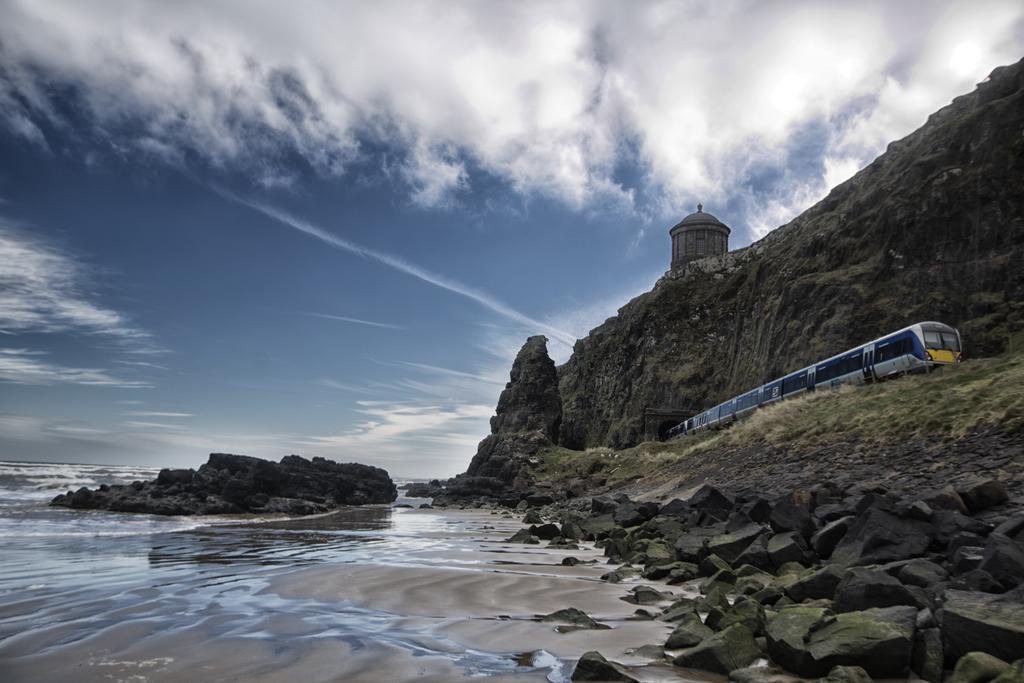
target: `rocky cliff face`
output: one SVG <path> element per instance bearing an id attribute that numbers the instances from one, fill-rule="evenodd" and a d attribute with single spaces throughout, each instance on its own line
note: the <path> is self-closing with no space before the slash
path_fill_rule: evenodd
<path id="1" fill-rule="evenodd" d="M 1024 62 L 998 69 L 976 89 L 931 116 L 922 128 L 890 146 L 884 154 L 799 217 L 746 249 L 689 264 L 682 272 L 665 276 L 650 293 L 639 296 L 576 345 L 569 361 L 558 370 L 562 417 L 558 442 L 571 448 L 633 445 L 641 439 L 643 407 L 706 407 L 784 373 L 915 321 L 938 320 L 960 327 L 968 356 L 997 354 L 1021 337 L 1024 321 Z"/>
<path id="2" fill-rule="evenodd" d="M 542 447 L 552 445 L 557 437 L 562 417 L 562 402 L 558 388 L 558 377 L 555 365 L 548 355 L 545 336 L 533 336 L 528 339 L 517 355 L 510 373 L 510 379 L 499 398 L 495 416 L 491 418 L 491 434 L 481 441 L 466 473 L 449 481 L 448 492 L 453 498 L 503 494 L 510 488 L 524 492 L 531 483 L 522 473 L 524 462 Z"/>

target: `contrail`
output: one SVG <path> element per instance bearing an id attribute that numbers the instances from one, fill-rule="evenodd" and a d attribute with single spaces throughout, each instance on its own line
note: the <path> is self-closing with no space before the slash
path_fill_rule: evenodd
<path id="1" fill-rule="evenodd" d="M 400 325 L 388 323 L 376 322 L 352 317 L 335 315 L 322 313 L 308 313 L 307 315 L 326 319 L 382 328 L 393 329 L 404 329 Z"/>
<path id="2" fill-rule="evenodd" d="M 542 330 L 558 341 L 572 348 L 576 338 L 572 335 L 532 318 L 497 300 L 488 294 L 469 286 L 431 272 L 393 255 L 367 248 L 333 234 L 315 225 L 269 205 L 242 197 L 220 187 L 211 186 L 217 193 L 228 199 L 257 211 L 283 224 L 320 240 L 335 248 L 374 260 L 395 270 L 412 276 L 437 287 L 463 296 L 508 319 L 530 328 Z"/>

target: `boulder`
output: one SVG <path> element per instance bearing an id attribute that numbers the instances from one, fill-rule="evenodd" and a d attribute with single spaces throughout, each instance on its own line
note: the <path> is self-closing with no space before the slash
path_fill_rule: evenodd
<path id="1" fill-rule="evenodd" d="M 768 542 L 766 550 L 773 565 L 778 568 L 789 562 L 796 562 L 802 564 L 811 564 L 813 558 L 802 534 L 795 531 L 776 534 Z"/>
<path id="2" fill-rule="evenodd" d="M 946 679 L 947 683 L 987 683 L 999 676 L 1009 669 L 1010 665 L 1001 659 L 985 652 L 970 652 L 961 657 L 957 662 L 951 676 Z"/>
<path id="3" fill-rule="evenodd" d="M 759 524 L 748 524 L 734 531 L 714 536 L 708 539 L 707 548 L 708 552 L 718 556 L 731 565 L 735 563 L 738 557 L 757 539 L 766 532 Z"/>
<path id="4" fill-rule="evenodd" d="M 858 567 L 852 567 L 845 572 L 835 591 L 834 608 L 836 612 L 845 612 L 860 611 L 871 608 L 906 605 L 918 608 L 922 607 L 917 598 L 898 580 L 880 570 Z"/>
<path id="5" fill-rule="evenodd" d="M 897 575 L 900 582 L 904 584 L 927 588 L 948 579 L 948 572 L 941 566 L 928 560 L 917 558 L 909 561 L 900 568 Z"/>
<path id="6" fill-rule="evenodd" d="M 810 540 L 811 546 L 816 554 L 823 559 L 829 558 L 838 544 L 846 534 L 855 516 L 847 515 L 830 521 L 813 535 Z"/>
<path id="7" fill-rule="evenodd" d="M 611 627 L 596 621 L 584 612 L 576 608 L 571 607 L 556 611 L 540 617 L 540 621 L 567 624 L 587 629 L 607 629 Z"/>
<path id="8" fill-rule="evenodd" d="M 958 492 L 972 515 L 1008 501 L 1008 492 L 1004 483 L 994 479 L 989 479 L 975 484 Z"/>
<path id="9" fill-rule="evenodd" d="M 618 506 L 613 515 L 613 519 L 615 523 L 625 528 L 635 527 L 647 521 L 650 517 L 645 509 L 633 502 L 627 502 Z"/>
<path id="10" fill-rule="evenodd" d="M 916 610 L 909 607 L 886 607 L 826 616 L 825 609 L 793 606 L 782 610 L 769 621 L 767 629 L 769 651 L 774 660 L 802 677 L 820 677 L 828 673 L 835 665 L 863 666 L 870 676 L 877 678 L 902 677 L 908 673 L 913 646 Z"/>
<path id="11" fill-rule="evenodd" d="M 853 522 L 848 531 L 832 553 L 832 561 L 848 566 L 857 565 L 878 564 L 921 556 L 929 547 L 933 530 L 928 524 L 918 521 L 901 519 L 882 509 L 874 507 Z"/>
<path id="12" fill-rule="evenodd" d="M 1002 593 L 1004 589 L 1001 583 L 994 578 L 989 573 L 979 569 L 973 569 L 955 577 L 949 582 L 948 587 L 956 590 L 975 591 L 987 593 Z"/>
<path id="13" fill-rule="evenodd" d="M 703 512 L 711 513 L 715 516 L 724 519 L 732 508 L 734 504 L 732 498 L 715 487 L 708 484 L 703 484 L 688 500 L 689 506 Z"/>
<path id="14" fill-rule="evenodd" d="M 561 532 L 560 528 L 556 525 L 552 523 L 545 523 L 538 525 L 533 525 L 529 527 L 530 534 L 542 540 L 551 540 L 560 536 Z"/>
<path id="15" fill-rule="evenodd" d="M 668 593 L 661 592 L 649 586 L 640 585 L 633 588 L 630 592 L 630 596 L 623 598 L 629 602 L 641 605 L 647 605 L 659 603 L 671 599 L 672 595 Z"/>
<path id="16" fill-rule="evenodd" d="M 820 679 L 819 683 L 872 683 L 872 679 L 868 674 L 866 670 L 859 666 L 837 666 L 832 668 L 826 677 Z"/>
<path id="17" fill-rule="evenodd" d="M 843 576 L 843 572 L 839 568 L 832 565 L 828 565 L 796 581 L 785 588 L 785 592 L 794 602 L 799 603 L 806 600 L 825 599 L 832 599 Z"/>
<path id="18" fill-rule="evenodd" d="M 920 628 L 916 631 L 912 656 L 911 669 L 920 678 L 931 683 L 942 683 L 944 668 L 941 633 L 938 628 Z"/>
<path id="19" fill-rule="evenodd" d="M 735 624 L 707 638 L 697 645 L 681 652 L 673 661 L 676 666 L 713 672 L 728 675 L 731 671 L 748 666 L 761 657 L 761 653 L 754 639 L 753 633 L 743 624 Z"/>
<path id="20" fill-rule="evenodd" d="M 1004 590 L 1009 590 L 1017 586 L 1024 585 L 1024 544 L 1000 533 L 993 532 L 986 541 L 985 549 L 978 569 L 986 572 L 1002 585 Z"/>
<path id="21" fill-rule="evenodd" d="M 571 681 L 596 681 L 622 683 L 638 683 L 638 679 L 629 674 L 626 669 L 617 663 L 608 661 L 598 651 L 588 651 L 581 656 L 574 669 L 571 677 Z"/>
<path id="22" fill-rule="evenodd" d="M 947 590 L 941 618 L 944 649 L 948 664 L 954 662 L 967 653 L 976 651 L 985 652 L 1006 661 L 1017 659 L 1024 651 L 1024 606 L 1020 596 L 1009 594 L 1002 596 L 972 591 Z"/>
<path id="23" fill-rule="evenodd" d="M 681 534 L 677 539 L 674 546 L 677 560 L 699 564 L 708 554 L 706 543 L 710 537 L 706 534 L 702 534 L 695 532 Z"/>
<path id="24" fill-rule="evenodd" d="M 716 631 L 721 631 L 737 623 L 745 625 L 748 629 L 756 635 L 763 635 L 765 627 L 766 617 L 763 605 L 754 600 L 741 598 L 736 600 L 729 608 L 714 608 L 708 614 L 705 620 L 706 625 Z"/>
<path id="25" fill-rule="evenodd" d="M 771 571 L 775 569 L 767 550 L 767 536 L 761 535 L 752 542 L 736 559 L 733 564 L 737 566 L 749 565 L 765 571 Z"/>
<path id="26" fill-rule="evenodd" d="M 690 611 L 677 620 L 677 625 L 668 638 L 664 647 L 671 650 L 694 647 L 713 635 L 714 631 L 709 627 L 702 623 L 698 615 Z"/>
<path id="27" fill-rule="evenodd" d="M 1024 659 L 1020 659 L 1010 665 L 1008 669 L 999 676 L 993 679 L 992 683 L 1024 683 Z"/>
<path id="28" fill-rule="evenodd" d="M 1024 542 L 1024 512 L 1020 512 L 1010 517 L 998 525 L 992 532 L 997 533 L 1010 538 L 1018 542 Z"/>
<path id="29" fill-rule="evenodd" d="M 772 528 L 777 532 L 797 532 L 807 540 L 813 535 L 816 529 L 814 519 L 808 506 L 795 501 L 793 495 L 787 495 L 775 501 L 769 520 Z"/>

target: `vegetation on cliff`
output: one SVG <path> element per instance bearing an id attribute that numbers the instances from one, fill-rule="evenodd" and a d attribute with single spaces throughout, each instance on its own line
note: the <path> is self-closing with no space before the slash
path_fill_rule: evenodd
<path id="1" fill-rule="evenodd" d="M 738 487 L 792 486 L 841 469 L 851 478 L 908 477 L 928 464 L 933 466 L 929 479 L 952 481 L 975 471 L 987 457 L 1006 457 L 1016 469 L 1014 489 L 1024 483 L 1024 350 L 994 358 L 974 360 L 927 375 L 915 375 L 864 387 L 816 392 L 768 406 L 725 430 L 692 436 L 664 443 L 648 442 L 628 449 L 594 448 L 581 452 L 556 446 L 540 450 L 528 472 L 533 479 L 561 489 L 569 482 L 582 481 L 587 488 L 627 486 L 652 494 L 679 491 L 708 479 Z"/>

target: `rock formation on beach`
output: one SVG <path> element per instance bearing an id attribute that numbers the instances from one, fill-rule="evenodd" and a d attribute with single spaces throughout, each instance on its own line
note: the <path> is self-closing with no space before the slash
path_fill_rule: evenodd
<path id="1" fill-rule="evenodd" d="M 297 455 L 286 456 L 278 463 L 242 455 L 214 453 L 199 469 L 162 469 L 154 481 L 111 486 L 104 485 L 96 489 L 84 488 L 55 497 L 50 505 L 74 508 L 171 515 L 251 513 L 280 513 L 299 515 L 323 513 L 342 505 L 389 503 L 397 497 L 397 490 L 387 472 L 380 468 L 354 463 L 342 464 L 319 457 L 308 460 Z"/>
<path id="2" fill-rule="evenodd" d="M 557 437 L 562 416 L 562 407 L 555 364 L 548 354 L 545 336 L 533 336 L 528 339 L 517 355 L 510 373 L 510 379 L 499 398 L 495 416 L 491 418 L 491 434 L 483 439 L 465 474 L 450 480 L 447 489 L 447 494 L 455 498 L 480 495 L 498 495 L 507 490 L 524 490 L 529 481 L 521 477 L 522 468 L 539 449 L 552 445 Z"/>

